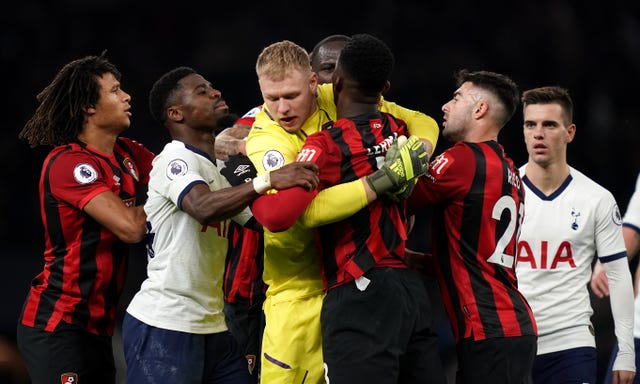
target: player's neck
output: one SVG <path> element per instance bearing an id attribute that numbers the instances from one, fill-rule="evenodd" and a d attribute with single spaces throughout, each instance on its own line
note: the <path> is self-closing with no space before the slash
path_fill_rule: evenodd
<path id="1" fill-rule="evenodd" d="M 118 135 L 114 132 L 108 132 L 90 127 L 85 127 L 78 135 L 78 140 L 86 144 L 87 146 L 107 155 L 111 155 Z"/>
<path id="2" fill-rule="evenodd" d="M 531 161 L 529 161 L 525 170 L 525 174 L 530 181 L 545 195 L 549 195 L 557 190 L 566 180 L 570 173 L 570 168 L 566 162 L 555 163 L 544 166 Z"/>
<path id="3" fill-rule="evenodd" d="M 208 154 L 213 160 L 215 157 L 215 153 L 214 149 L 215 139 L 212 132 L 202 131 L 191 129 L 181 129 L 177 130 L 171 131 L 172 138 L 179 141 L 196 148 Z"/>

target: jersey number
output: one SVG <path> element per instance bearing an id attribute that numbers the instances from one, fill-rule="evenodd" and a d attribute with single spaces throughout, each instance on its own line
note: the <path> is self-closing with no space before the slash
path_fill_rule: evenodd
<path id="1" fill-rule="evenodd" d="M 492 219 L 500 221 L 505 210 L 507 210 L 509 214 L 509 221 L 505 230 L 501 237 L 497 240 L 495 249 L 491 256 L 487 260 L 487 262 L 498 264 L 512 269 L 515 260 L 514 255 L 505 254 L 505 251 L 515 233 L 516 228 L 520 227 L 517 222 L 519 216 L 520 220 L 523 216 L 523 204 L 516 208 L 516 203 L 512 197 L 504 194 L 495 204 L 492 211 Z"/>

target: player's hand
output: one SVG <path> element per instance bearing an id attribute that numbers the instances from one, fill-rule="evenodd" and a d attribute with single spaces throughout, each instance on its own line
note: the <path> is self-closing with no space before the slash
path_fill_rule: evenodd
<path id="1" fill-rule="evenodd" d="M 308 191 L 316 189 L 319 183 L 319 176 L 318 178 L 319 168 L 314 162 L 293 162 L 278 169 L 270 172 L 270 180 L 271 188 L 279 190 L 285 189 L 298 186 L 303 188 Z"/>
<path id="2" fill-rule="evenodd" d="M 622 371 L 612 371 L 612 384 L 632 384 L 634 380 L 635 374 L 635 372 L 631 371 L 624 371 L 620 370 Z"/>
<path id="3" fill-rule="evenodd" d="M 403 144 L 403 139 L 398 138 L 397 150 L 391 146 L 387 153 L 384 163 L 380 169 L 372 174 L 366 177 L 366 180 L 374 192 L 379 196 L 388 191 L 393 190 L 398 190 L 409 182 L 426 173 L 428 166 L 429 157 L 424 144 L 417 136 L 412 136 Z"/>
<path id="4" fill-rule="evenodd" d="M 607 280 L 606 272 L 600 261 L 596 261 L 592 273 L 591 281 L 590 286 L 593 292 L 597 297 L 602 298 L 609 295 L 608 278 Z"/>
<path id="5" fill-rule="evenodd" d="M 232 186 L 240 185 L 253 179 L 257 174 L 256 170 L 253 164 L 247 156 L 238 153 L 234 155 L 230 155 L 225 163 L 224 167 L 220 169 L 221 174 L 227 179 Z"/>

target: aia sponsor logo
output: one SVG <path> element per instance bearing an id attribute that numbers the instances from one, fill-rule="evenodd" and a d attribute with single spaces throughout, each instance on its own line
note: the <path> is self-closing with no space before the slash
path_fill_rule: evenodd
<path id="1" fill-rule="evenodd" d="M 575 269 L 576 265 L 572 254 L 572 250 L 570 242 L 565 240 L 560 243 L 556 249 L 549 247 L 549 242 L 543 240 L 538 247 L 535 243 L 530 243 L 526 241 L 519 241 L 518 246 L 517 265 L 528 264 L 531 269 Z"/>

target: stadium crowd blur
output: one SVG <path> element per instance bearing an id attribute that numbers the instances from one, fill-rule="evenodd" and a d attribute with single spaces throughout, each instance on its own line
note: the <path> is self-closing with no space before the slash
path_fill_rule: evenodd
<path id="1" fill-rule="evenodd" d="M 555 83 L 569 89 L 577 107 L 574 113 L 578 134 L 568 153 L 569 162 L 613 193 L 623 213 L 628 203 L 640 165 L 640 96 L 636 90 L 640 84 L 640 3 L 616 0 L 607 2 L 605 6 L 566 0 L 500 3 L 495 1 L 423 2 L 411 1 L 325 2 L 311 9 L 297 1 L 237 5 L 233 2 L 130 2 L 122 0 L 60 0 L 55 2 L 24 0 L 6 5 L 0 15 L 0 39 L 4 87 L 0 158 L 3 168 L 0 195 L 0 241 L 2 304 L 0 315 L 0 340 L 10 345 L 15 337 L 16 321 L 31 279 L 41 269 L 43 241 L 37 187 L 41 164 L 49 148 L 31 149 L 16 136 L 37 105 L 35 97 L 63 64 L 73 59 L 108 50 L 107 56 L 123 72 L 122 87 L 132 95 L 132 126 L 126 134 L 158 153 L 169 139 L 164 129 L 151 121 L 146 99 L 153 80 L 173 66 L 190 65 L 221 89 L 233 113 L 242 114 L 261 101 L 254 65 L 261 48 L 275 41 L 287 38 L 309 49 L 326 34 L 370 33 L 387 42 L 397 58 L 391 88 L 386 97 L 405 106 L 423 111 L 442 123 L 441 105 L 451 97 L 453 71 L 460 68 L 492 70 L 510 75 L 523 89 Z M 522 108 L 502 132 L 500 141 L 519 166 L 527 159 L 522 134 Z M 594 316 L 599 352 L 605 365 L 613 343 L 608 303 L 595 299 L 594 306 L 599 313 Z M 11 365 L 0 346 L 0 369 Z M 440 139 L 436 154 L 448 144 Z"/>

